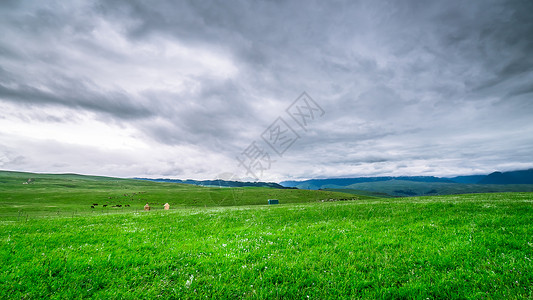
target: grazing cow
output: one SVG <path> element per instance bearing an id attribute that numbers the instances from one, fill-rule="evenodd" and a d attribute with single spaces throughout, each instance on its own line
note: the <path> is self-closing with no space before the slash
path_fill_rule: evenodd
<path id="1" fill-rule="evenodd" d="M 96 207 L 92 206 L 90 207 L 93 209 Z"/>
<path id="2" fill-rule="evenodd" d="M 99 206 L 98 205 L 97 203 L 95 203 L 91 205 L 95 206 Z"/>
<path id="3" fill-rule="evenodd" d="M 118 205 L 117 203 L 116 207 L 122 207 L 122 205 Z"/>
<path id="4" fill-rule="evenodd" d="M 130 207 L 130 205 L 128 204 L 126 204 L 125 207 Z"/>
<path id="5" fill-rule="evenodd" d="M 107 207 L 107 204 L 104 204 L 103 207 Z"/>

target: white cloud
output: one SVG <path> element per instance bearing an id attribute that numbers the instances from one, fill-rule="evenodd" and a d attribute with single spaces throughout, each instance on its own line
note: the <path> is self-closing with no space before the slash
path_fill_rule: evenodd
<path id="1" fill-rule="evenodd" d="M 94 147 L 103 150 L 123 150 L 148 149 L 151 147 L 145 142 L 143 142 L 143 135 L 132 128 L 104 122 L 95 118 L 93 113 L 87 112 L 80 112 L 75 109 L 42 107 L 38 108 L 31 106 L 21 106 L 5 103 L 0 103 L 0 108 L 3 118 L 0 119 L 0 138 L 6 138 L 22 140 L 50 141 L 64 144 Z"/>

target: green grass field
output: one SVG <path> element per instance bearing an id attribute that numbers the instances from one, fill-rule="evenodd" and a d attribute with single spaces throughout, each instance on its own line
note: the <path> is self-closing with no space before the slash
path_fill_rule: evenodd
<path id="1" fill-rule="evenodd" d="M 312 202 L 333 199 L 356 199 L 373 198 L 363 195 L 359 196 L 340 192 L 329 191 L 289 190 L 251 187 L 237 188 L 201 187 L 192 185 L 173 183 L 162 183 L 138 180 L 68 174 L 63 175 L 38 174 L 0 171 L 0 218 L 4 220 L 16 220 L 55 216 L 73 216 L 91 214 L 107 214 L 140 211 L 147 203 L 155 210 L 162 210 L 165 203 L 169 203 L 171 208 L 235 206 L 250 205 L 265 205 L 269 199 L 279 199 L 282 204 Z M 28 179 L 32 180 L 30 184 L 24 184 Z M 98 204 L 94 209 L 90 208 L 94 204 Z M 112 207 L 121 204 L 120 208 Z"/>
<path id="2" fill-rule="evenodd" d="M 237 298 L 268 299 L 526 299 L 533 297 L 533 193 L 506 193 L 379 199 L 362 197 L 355 201 L 323 202 L 317 200 L 346 194 L 323 194 L 312 191 L 256 189 L 244 190 L 239 199 L 231 189 L 213 190 L 197 187 L 101 178 L 84 178 L 73 175 L 43 177 L 28 185 L 9 181 L 14 175 L 5 174 L 0 178 L 2 214 L 0 218 L 0 299 L 73 298 L 116 299 L 191 298 L 214 299 Z M 161 203 L 174 199 L 174 209 L 152 211 L 116 210 L 109 214 L 94 212 L 84 207 L 95 200 L 134 192 L 146 192 L 130 202 L 144 206 L 145 201 Z M 31 218 L 19 218 L 13 204 L 21 201 Z M 264 205 L 269 193 L 278 196 L 283 205 Z M 58 206 L 62 211 L 57 215 L 41 206 Z M 90 212 L 72 214 L 83 209 Z"/>

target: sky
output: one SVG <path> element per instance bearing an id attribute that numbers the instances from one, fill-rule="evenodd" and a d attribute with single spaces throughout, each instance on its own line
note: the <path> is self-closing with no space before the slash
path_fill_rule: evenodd
<path id="1" fill-rule="evenodd" d="M 191 1 L 0 1 L 0 169 L 50 173 L 73 173 L 125 177 L 258 180 L 267 181 L 338 177 L 383 176 L 454 176 L 533 168 L 533 1 L 421 1 Z"/>

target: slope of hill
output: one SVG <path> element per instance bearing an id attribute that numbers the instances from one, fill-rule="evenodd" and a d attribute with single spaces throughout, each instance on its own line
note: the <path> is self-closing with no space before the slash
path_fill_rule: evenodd
<path id="1" fill-rule="evenodd" d="M 60 216 L 91 213 L 96 214 L 106 214 L 115 212 L 138 211 L 143 210 L 144 205 L 148 203 L 152 208 L 162 210 L 164 203 L 169 203 L 171 208 L 255 205 L 266 205 L 268 199 L 278 199 L 281 204 L 293 203 L 316 202 L 326 199 L 359 199 L 368 197 L 329 191 L 317 191 L 290 189 L 280 189 L 265 187 L 239 187 L 235 188 L 203 187 L 194 185 L 178 183 L 156 182 L 141 180 L 69 174 L 41 174 L 17 172 L 0 171 L 0 218 L 19 218 L 29 214 L 34 217 L 39 215 L 46 216 L 55 215 Z"/>
<path id="2" fill-rule="evenodd" d="M 385 193 L 392 196 L 402 197 L 409 196 L 449 195 L 454 194 L 483 193 L 508 192 L 533 192 L 533 185 L 523 184 L 504 185 L 482 184 L 443 183 L 439 182 L 428 183 L 397 180 L 389 180 L 391 181 L 372 182 L 353 184 L 344 188 L 350 189 L 361 190 L 373 192 Z M 343 189 L 334 189 L 337 191 L 341 191 Z"/>

